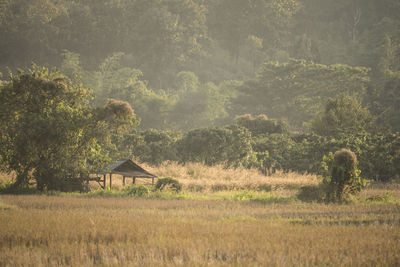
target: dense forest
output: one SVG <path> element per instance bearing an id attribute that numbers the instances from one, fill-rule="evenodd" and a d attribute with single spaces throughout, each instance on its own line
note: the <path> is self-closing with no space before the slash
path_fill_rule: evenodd
<path id="1" fill-rule="evenodd" d="M 80 112 L 90 114 L 91 122 L 82 120 L 80 128 L 88 132 L 85 145 L 102 139 L 96 136 L 112 124 L 118 124 L 118 130 L 110 130 L 110 136 L 103 136 L 106 150 L 111 158 L 134 155 L 142 161 L 158 164 L 165 160 L 196 161 L 210 165 L 224 163 L 230 166 L 258 167 L 266 173 L 276 170 L 307 172 L 321 172 L 321 161 L 324 155 L 343 147 L 351 148 L 359 156 L 361 173 L 369 179 L 388 181 L 399 176 L 400 166 L 400 0 L 111 0 L 0 0 L 0 70 L 2 77 L 0 120 L 4 125 L 15 119 L 3 114 L 11 112 L 9 107 L 18 102 L 5 88 L 26 88 L 27 76 L 11 74 L 17 69 L 28 70 L 34 83 L 41 77 L 55 82 L 54 88 L 63 88 L 64 81 L 69 80 L 67 88 L 74 88 L 74 97 L 64 92 L 70 104 Z M 121 117 L 114 107 L 129 105 L 133 107 L 133 121 L 126 123 L 106 120 L 103 112 L 113 110 L 116 119 Z M 13 149 L 8 146 L 0 156 L 6 169 L 13 169 L 10 165 L 20 166 L 8 156 Z M 56 67 L 65 78 L 41 69 L 36 66 Z M 9 126 L 2 129 L 1 145 L 8 143 Z M 85 97 L 90 110 L 75 103 L 79 97 Z M 43 94 L 48 96 L 48 85 L 41 84 Z M 50 151 L 40 159 L 54 157 Z M 52 105 L 40 101 L 45 110 Z M 26 93 L 26 99 L 37 93 Z M 28 169 L 17 169 L 25 175 Z"/>

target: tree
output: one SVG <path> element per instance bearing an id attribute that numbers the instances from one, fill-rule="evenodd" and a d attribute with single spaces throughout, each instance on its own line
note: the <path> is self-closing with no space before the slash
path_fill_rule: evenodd
<path id="1" fill-rule="evenodd" d="M 153 129 L 149 129 L 143 132 L 139 132 L 136 136 L 134 155 L 142 161 L 152 164 L 160 164 L 164 161 L 179 161 L 179 156 L 177 150 L 176 145 L 181 136 L 182 135 L 178 132 L 157 130 Z"/>
<path id="2" fill-rule="evenodd" d="M 182 162 L 199 162 L 207 165 L 224 164 L 235 167 L 240 166 L 246 166 L 253 161 L 253 156 L 254 156 L 251 145 L 251 137 L 250 132 L 246 129 L 235 125 L 222 128 L 206 128 L 189 131 L 178 144 L 178 152 L 180 153 Z"/>
<path id="3" fill-rule="evenodd" d="M 254 118 L 251 114 L 246 114 L 241 116 L 236 117 L 237 124 L 248 129 L 251 133 L 253 137 L 256 136 L 266 134 L 278 133 L 280 134 L 287 133 L 289 127 L 282 121 L 268 119 L 267 115 L 261 114 Z"/>
<path id="4" fill-rule="evenodd" d="M 124 1 L 124 9 L 123 16 L 125 23 L 126 31 L 125 36 L 120 36 L 124 41 L 124 51 L 128 54 L 132 55 L 136 66 L 142 70 L 149 81 L 151 86 L 158 89 L 167 88 L 166 84 L 171 84 L 177 71 L 182 68 L 188 57 L 195 55 L 201 50 L 203 41 L 207 38 L 206 17 L 206 10 L 201 1 L 187 0 L 171 0 L 167 1 L 147 0 L 139 0 L 135 1 Z"/>
<path id="5" fill-rule="evenodd" d="M 269 117 L 287 120 L 291 126 L 297 129 L 302 129 L 304 123 L 310 121 L 322 108 L 326 99 L 344 93 L 361 97 L 364 95 L 369 82 L 368 69 L 364 68 L 358 68 L 345 65 L 328 65 L 316 64 L 310 61 L 294 60 L 288 62 L 283 64 L 270 62 L 263 65 L 258 74 L 257 79 L 248 81 L 238 88 L 239 92 L 237 98 L 233 102 L 236 114 L 243 114 L 247 113 L 256 114 L 268 114 Z"/>
<path id="6" fill-rule="evenodd" d="M 379 125 L 389 127 L 396 131 L 400 130 L 399 110 L 398 106 L 400 102 L 400 96 L 399 92 L 400 84 L 400 22 L 389 18 L 385 18 L 376 24 L 368 31 L 364 33 L 360 42 L 357 48 L 356 61 L 372 67 L 371 89 L 369 90 L 367 100 L 370 106 L 371 113 L 377 116 L 377 122 Z"/>
<path id="7" fill-rule="evenodd" d="M 241 50 L 246 43 L 249 37 L 254 36 L 262 41 L 262 49 L 272 58 L 276 51 L 285 50 L 284 44 L 286 40 L 288 25 L 292 17 L 297 12 L 298 6 L 298 2 L 291 0 L 256 0 L 252 1 L 230 0 L 220 0 L 218 1 L 210 1 L 208 8 L 210 12 L 208 20 L 210 35 L 218 41 L 222 47 L 228 51 L 235 63 L 238 63 Z M 254 61 L 254 57 L 250 56 L 249 60 Z"/>
<path id="8" fill-rule="evenodd" d="M 96 170 L 107 161 L 107 155 L 103 152 L 102 143 L 108 139 L 109 128 L 133 123 L 135 119 L 134 114 L 121 112 L 121 108 L 108 106 L 101 108 L 94 109 L 90 107 L 91 91 L 80 84 L 73 83 L 56 70 L 50 70 L 33 65 L 27 72 L 20 71 L 15 75 L 10 73 L 10 79 L 0 86 L 0 122 L 2 126 L 0 130 L 0 156 L 1 168 L 8 172 L 15 171 L 17 176 L 15 186 L 26 186 L 33 177 L 39 190 L 67 190 L 68 184 L 74 181 L 83 181 L 91 171 Z"/>
<path id="9" fill-rule="evenodd" d="M 312 122 L 312 131 L 319 135 L 333 137 L 338 137 L 342 134 L 347 135 L 353 135 L 354 133 L 367 132 L 372 130 L 374 125 L 374 119 L 367 108 L 363 107 L 359 101 L 356 98 L 342 94 L 335 98 L 327 101 L 324 112 L 320 113 Z"/>
<path id="10" fill-rule="evenodd" d="M 31 63 L 32 60 L 43 63 L 47 61 L 47 63 L 57 63 L 54 59 L 58 56 L 58 52 L 53 46 L 57 30 L 52 25 L 56 19 L 62 15 L 65 11 L 62 4 L 56 4 L 51 0 L 3 0 L 0 4 L 0 57 L 2 61 L 0 68 L 20 66 L 24 66 Z"/>
<path id="11" fill-rule="evenodd" d="M 140 70 L 128 67 L 122 67 L 120 63 L 125 53 L 114 53 L 104 59 L 96 71 L 88 71 L 82 68 L 79 58 L 79 54 L 66 51 L 64 54 L 64 59 L 62 63 L 62 71 L 71 77 L 78 77 L 77 81 L 81 80 L 85 86 L 89 87 L 94 89 L 94 103 L 98 106 L 104 105 L 108 98 L 116 98 L 128 102 L 135 107 L 135 112 L 142 121 L 141 128 L 163 128 L 167 121 L 167 113 L 171 108 L 172 102 L 164 91 L 156 92 L 147 87 L 147 81 L 143 81 L 143 75 Z"/>
<path id="12" fill-rule="evenodd" d="M 171 108 L 168 119 L 171 126 L 177 129 L 186 130 L 214 125 L 220 120 L 222 120 L 228 116 L 225 107 L 228 101 L 228 97 L 219 87 L 212 83 L 200 84 L 194 74 L 189 72 L 179 72 L 177 79 L 180 84 L 181 90 L 175 95 L 176 101 Z"/>

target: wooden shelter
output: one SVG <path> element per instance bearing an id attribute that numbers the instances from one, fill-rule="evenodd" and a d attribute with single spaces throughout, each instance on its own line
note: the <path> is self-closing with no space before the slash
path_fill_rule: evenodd
<path id="1" fill-rule="evenodd" d="M 116 162 L 110 164 L 106 166 L 104 171 L 97 172 L 97 177 L 93 179 L 99 182 L 100 186 L 104 189 L 106 186 L 106 182 L 107 174 L 109 174 L 110 183 L 109 184 L 111 189 L 112 185 L 112 174 L 118 174 L 123 176 L 123 185 L 125 185 L 126 178 L 133 178 L 133 184 L 135 184 L 137 178 L 152 178 L 152 184 L 154 184 L 154 178 L 157 178 L 157 176 L 150 173 L 132 161 L 133 160 L 127 159 L 129 160 L 120 160 Z M 98 175 L 103 175 L 101 176 Z"/>

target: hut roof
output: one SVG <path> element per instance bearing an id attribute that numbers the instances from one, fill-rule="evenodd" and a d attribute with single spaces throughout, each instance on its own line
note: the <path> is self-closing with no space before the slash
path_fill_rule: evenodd
<path id="1" fill-rule="evenodd" d="M 116 162 L 110 164 L 106 166 L 104 171 L 99 172 L 99 174 L 108 174 L 106 173 L 119 174 L 125 176 L 131 177 L 146 178 L 156 178 L 157 176 L 150 173 L 132 161 L 133 160 L 127 159 L 129 160 L 120 160 Z"/>

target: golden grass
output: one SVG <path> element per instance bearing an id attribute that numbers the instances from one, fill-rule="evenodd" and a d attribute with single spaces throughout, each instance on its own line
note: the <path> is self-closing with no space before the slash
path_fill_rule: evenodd
<path id="1" fill-rule="evenodd" d="M 18 207 L 10 210 L 0 210 L 0 266 L 32 265 L 55 266 L 131 265 L 136 266 L 272 266 L 302 266 L 306 265 L 333 266 L 381 265 L 395 266 L 400 264 L 400 207 L 396 205 L 359 204 L 355 205 L 337 205 L 307 204 L 300 203 L 263 205 L 258 203 L 223 201 L 163 200 L 153 200 L 122 198 L 97 198 L 89 199 L 76 197 L 34 196 L 2 196 L 1 200 L 8 205 L 12 205 Z"/>
<path id="2" fill-rule="evenodd" d="M 143 165 L 147 169 L 160 177 L 164 177 L 171 176 L 179 180 L 182 185 L 186 188 L 203 188 L 204 191 L 218 189 L 218 188 L 230 190 L 235 189 L 251 189 L 255 190 L 264 186 L 269 186 L 273 189 L 299 187 L 303 185 L 318 184 L 319 180 L 316 176 L 311 174 L 303 175 L 292 172 L 286 173 L 278 172 L 270 176 L 265 176 L 255 169 L 247 169 L 239 168 L 235 169 L 231 168 L 226 168 L 222 165 L 208 167 L 198 163 L 188 163 L 184 165 L 181 165 L 174 162 L 165 162 L 161 165 L 156 167 Z"/>
<path id="3" fill-rule="evenodd" d="M 256 170 L 236 169 L 226 169 L 222 166 L 208 167 L 194 163 L 183 165 L 169 162 L 157 167 L 141 164 L 144 168 L 160 177 L 173 176 L 183 184 L 184 200 L 94 197 L 90 198 L 76 195 L 49 196 L 43 195 L 19 196 L 6 195 L 0 196 L 0 266 L 119 266 L 123 265 L 134 266 L 302 266 L 316 265 L 321 266 L 400 266 L 400 186 L 396 184 L 384 184 L 374 183 L 360 194 L 361 199 L 346 205 L 331 204 L 303 203 L 292 197 L 302 185 L 314 185 L 319 183 L 317 176 L 292 173 L 278 173 L 272 176 L 264 176 Z M 395 201 L 366 201 L 371 196 L 383 196 L 388 192 Z M 113 187 L 122 187 L 122 177 L 113 174 Z M 250 194 L 254 197 L 252 201 L 243 201 L 236 196 Z M 152 179 L 138 179 L 138 183 L 150 183 Z M 0 180 L 7 182 L 11 177 L 2 175 Z"/>

